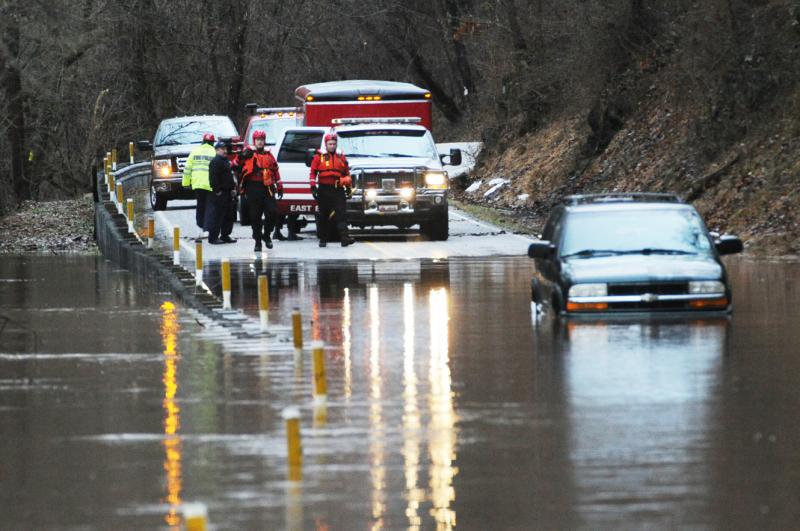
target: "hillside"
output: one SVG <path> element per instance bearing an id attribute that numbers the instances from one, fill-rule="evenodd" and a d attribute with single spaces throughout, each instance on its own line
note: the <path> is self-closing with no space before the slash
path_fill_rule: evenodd
<path id="1" fill-rule="evenodd" d="M 463 186 L 472 185 L 472 192 L 459 194 L 466 201 L 514 210 L 520 217 L 538 220 L 565 194 L 611 191 L 675 191 L 696 205 L 712 229 L 739 234 L 746 241 L 748 252 L 756 254 L 800 254 L 800 95 L 798 49 L 800 26 L 784 2 L 751 2 L 759 5 L 745 12 L 750 16 L 737 22 L 740 37 L 709 51 L 699 39 L 691 11 L 673 20 L 607 80 L 598 97 L 567 110 L 549 113 L 535 129 L 521 134 L 510 126 L 484 153 L 477 168 Z M 485 194 L 500 178 L 509 181 L 490 194 Z"/>

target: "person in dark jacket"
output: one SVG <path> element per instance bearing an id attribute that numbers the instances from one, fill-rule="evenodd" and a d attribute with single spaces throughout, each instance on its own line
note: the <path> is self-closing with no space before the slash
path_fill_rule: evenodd
<path id="1" fill-rule="evenodd" d="M 208 240 L 209 244 L 233 243 L 237 240 L 230 237 L 236 217 L 236 207 L 235 182 L 227 152 L 227 145 L 220 141 L 215 144 L 216 155 L 209 164 L 209 178 L 211 191 L 206 210 L 205 226 L 209 232 Z"/>

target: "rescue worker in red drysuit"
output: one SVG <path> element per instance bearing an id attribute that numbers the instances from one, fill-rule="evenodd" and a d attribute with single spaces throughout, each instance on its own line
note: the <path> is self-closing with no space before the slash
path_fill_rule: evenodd
<path id="1" fill-rule="evenodd" d="M 343 153 L 336 151 L 338 140 L 336 132 L 330 132 L 324 136 L 325 149 L 318 152 L 312 160 L 309 177 L 312 195 L 319 205 L 319 211 L 317 218 L 319 241 L 319 247 L 325 247 L 329 238 L 331 226 L 335 226 L 338 230 L 342 247 L 350 245 L 355 241 L 349 236 L 346 215 L 346 199 L 351 194 L 352 182 L 347 161 Z"/>
<path id="2" fill-rule="evenodd" d="M 248 146 L 244 151 L 242 156 L 241 177 L 250 215 L 253 238 L 255 242 L 254 252 L 262 251 L 262 240 L 268 249 L 272 249 L 273 245 L 270 235 L 277 219 L 277 201 L 283 197 L 283 188 L 277 162 L 269 150 L 265 148 L 266 135 L 264 131 L 258 130 L 253 133 L 253 139 L 255 146 Z"/>

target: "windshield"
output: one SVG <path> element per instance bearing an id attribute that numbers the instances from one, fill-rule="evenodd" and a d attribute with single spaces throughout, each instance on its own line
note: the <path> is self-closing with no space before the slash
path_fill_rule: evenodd
<path id="1" fill-rule="evenodd" d="M 561 238 L 560 255 L 564 257 L 571 255 L 579 257 L 607 254 L 711 254 L 711 244 L 700 216 L 694 210 L 684 209 L 643 209 L 632 210 L 572 212 L 568 214 Z"/>
<path id="2" fill-rule="evenodd" d="M 254 120 L 251 125 L 247 136 L 246 143 L 252 145 L 253 143 L 253 133 L 257 130 L 261 130 L 266 133 L 266 145 L 276 145 L 284 131 L 293 126 L 297 125 L 295 117 L 289 118 L 276 118 L 270 119 Z"/>
<path id="3" fill-rule="evenodd" d="M 181 121 L 173 121 L 162 123 L 155 134 L 154 146 L 190 144 L 201 144 L 204 133 L 211 132 L 218 138 L 231 138 L 239 135 L 230 119 L 226 118 L 219 118 L 215 119 L 204 119 Z"/>
<path id="4" fill-rule="evenodd" d="M 338 134 L 339 139 L 338 148 L 344 152 L 348 157 L 416 157 L 432 159 L 439 158 L 431 134 L 426 130 L 400 130 L 384 129 L 379 130 L 344 131 Z"/>

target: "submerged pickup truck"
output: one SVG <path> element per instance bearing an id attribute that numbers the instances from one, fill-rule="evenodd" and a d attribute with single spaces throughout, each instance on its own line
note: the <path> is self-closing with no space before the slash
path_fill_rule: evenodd
<path id="1" fill-rule="evenodd" d="M 354 182 L 353 196 L 347 202 L 348 223 L 361 228 L 380 226 L 394 226 L 404 229 L 419 225 L 421 233 L 432 240 L 446 240 L 448 236 L 448 176 L 442 164 L 457 165 L 461 164 L 461 151 L 453 148 L 448 155 L 439 155 L 430 131 L 419 124 L 419 118 L 360 118 L 334 120 L 334 127 L 339 139 L 338 149 L 347 156 Z M 279 213 L 315 216 L 318 207 L 310 194 L 309 165 L 314 153 L 323 148 L 323 135 L 331 129 L 325 127 L 299 127 L 287 129 L 275 150 L 283 181 L 285 194 L 279 205 Z"/>

